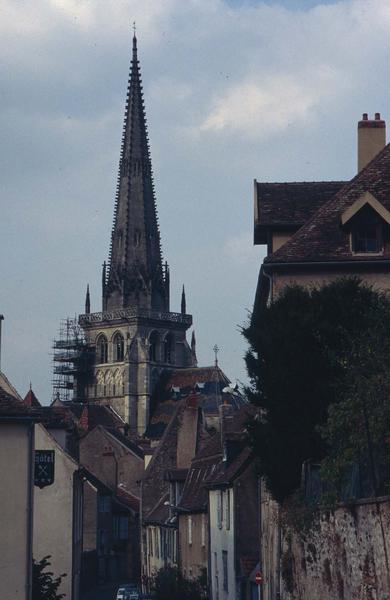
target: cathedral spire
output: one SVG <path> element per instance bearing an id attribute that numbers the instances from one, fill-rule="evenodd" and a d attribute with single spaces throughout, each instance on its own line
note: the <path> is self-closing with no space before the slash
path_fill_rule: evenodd
<path id="1" fill-rule="evenodd" d="M 89 284 L 87 284 L 86 298 L 85 301 L 85 314 L 90 314 L 90 297 Z"/>
<path id="2" fill-rule="evenodd" d="M 132 47 L 132 56 L 125 113 L 114 216 L 107 277 L 103 292 L 103 305 L 105 310 L 133 307 L 162 310 L 168 310 L 169 295 L 163 273 L 159 231 L 153 181 L 140 69 L 137 53 L 137 39 L 134 31 Z"/>
<path id="3" fill-rule="evenodd" d="M 184 283 L 182 288 L 181 303 L 181 314 L 186 314 L 186 301 L 185 290 Z"/>

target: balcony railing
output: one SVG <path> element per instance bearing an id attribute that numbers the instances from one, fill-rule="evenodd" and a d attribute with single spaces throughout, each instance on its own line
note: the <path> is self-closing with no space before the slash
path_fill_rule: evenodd
<path id="1" fill-rule="evenodd" d="M 130 308 L 124 309 L 117 309 L 110 311 L 106 311 L 79 315 L 79 325 L 91 325 L 97 323 L 116 321 L 122 320 L 145 319 L 164 321 L 185 325 L 189 327 L 192 323 L 192 315 L 172 312 L 166 312 L 148 309 Z"/>

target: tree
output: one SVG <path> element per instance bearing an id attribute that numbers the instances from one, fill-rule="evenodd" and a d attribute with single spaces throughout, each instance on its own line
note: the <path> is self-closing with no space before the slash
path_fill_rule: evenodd
<path id="1" fill-rule="evenodd" d="M 65 594 L 59 594 L 58 589 L 61 583 L 62 579 L 67 574 L 62 574 L 55 579 L 53 572 L 49 571 L 45 571 L 50 565 L 50 556 L 45 556 L 38 562 L 33 559 L 32 576 L 32 600 L 60 600 L 65 597 Z"/>
<path id="2" fill-rule="evenodd" d="M 320 288 L 305 288 L 295 285 L 286 287 L 280 296 L 269 306 L 262 307 L 252 315 L 250 324 L 243 331 L 250 347 L 246 355 L 246 365 L 252 384 L 247 390 L 250 401 L 260 408 L 260 419 L 251 424 L 252 441 L 256 452 L 259 456 L 262 473 L 274 498 L 282 501 L 300 486 L 302 463 L 306 460 L 322 461 L 327 458 L 328 474 L 335 471 L 335 462 L 331 457 L 339 457 L 339 476 L 359 453 L 368 456 L 370 444 L 361 442 L 370 438 L 383 446 L 385 426 L 383 419 L 388 410 L 386 393 L 378 393 L 388 378 L 386 366 L 390 357 L 390 302 L 387 296 L 353 277 L 337 280 Z M 354 436 L 360 438 L 359 449 L 353 443 Z M 377 407 L 377 411 L 370 411 L 369 402 Z M 341 427 L 340 414 L 344 414 Z"/>
<path id="3" fill-rule="evenodd" d="M 200 585 L 197 580 L 187 580 L 176 567 L 167 567 L 159 570 L 155 578 L 153 587 L 156 600 L 201 600 L 204 596 Z"/>

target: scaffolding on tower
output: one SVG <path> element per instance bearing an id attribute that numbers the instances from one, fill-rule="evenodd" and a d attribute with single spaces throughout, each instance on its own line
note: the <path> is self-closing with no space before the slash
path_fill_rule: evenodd
<path id="1" fill-rule="evenodd" d="M 91 367 L 93 363 L 94 349 L 88 344 L 83 331 L 78 323 L 76 318 L 68 318 L 61 321 L 58 336 L 53 342 L 53 400 L 83 402 L 86 398 L 86 391 L 91 372 Z"/>

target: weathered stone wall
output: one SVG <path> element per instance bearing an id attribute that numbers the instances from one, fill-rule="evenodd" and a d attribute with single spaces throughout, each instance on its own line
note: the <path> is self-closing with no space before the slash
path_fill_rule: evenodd
<path id="1" fill-rule="evenodd" d="M 282 599 L 295 600 L 390 600 L 390 582 L 389 563 L 390 541 L 390 498 L 386 497 L 376 501 L 362 501 L 357 504 L 339 507 L 336 511 L 321 514 L 318 524 L 309 535 L 283 535 L 281 561 L 281 577 Z"/>

